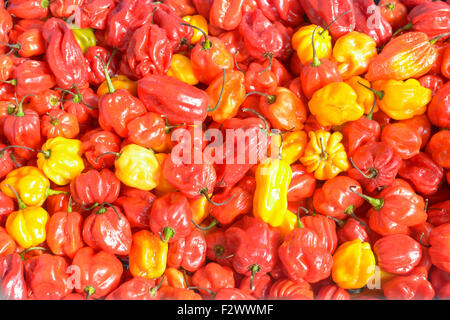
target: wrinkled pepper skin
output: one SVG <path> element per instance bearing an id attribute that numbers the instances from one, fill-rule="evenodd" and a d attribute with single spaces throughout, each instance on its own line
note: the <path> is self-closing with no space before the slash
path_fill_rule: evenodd
<path id="1" fill-rule="evenodd" d="M 158 300 L 160 296 L 159 291 L 154 280 L 141 277 L 135 277 L 123 283 L 116 289 L 107 296 L 105 300 Z"/>
<path id="2" fill-rule="evenodd" d="M 79 212 L 71 211 L 60 211 L 52 214 L 47 224 L 47 243 L 53 254 L 57 255 L 66 256 L 71 259 L 75 256 L 76 252 L 84 246 L 82 238 L 82 229 L 83 217 Z"/>
<path id="3" fill-rule="evenodd" d="M 168 244 L 161 241 L 159 237 L 146 230 L 142 230 L 133 234 L 133 242 L 129 256 L 130 271 L 133 276 L 138 277 L 143 277 L 147 279 L 155 279 L 163 275 L 166 268 L 167 260 Z"/>
<path id="4" fill-rule="evenodd" d="M 13 253 L 14 254 L 0 256 L 0 292 L 2 296 L 2 299 L 13 300 L 23 300 L 27 299 L 28 295 L 27 284 L 24 278 L 24 269 L 22 260 L 19 254 Z"/>
<path id="5" fill-rule="evenodd" d="M 138 95 L 149 111 L 162 115 L 166 115 L 168 120 L 172 123 L 181 123 L 192 124 L 197 121 L 201 122 L 205 120 L 209 103 L 209 97 L 206 92 L 174 78 L 164 75 L 158 75 L 154 74 L 145 77 L 138 81 Z M 164 90 L 160 90 L 159 87 L 164 87 Z"/>
<path id="6" fill-rule="evenodd" d="M 211 261 L 207 265 L 196 271 L 192 277 L 192 283 L 195 287 L 208 289 L 214 291 L 218 291 L 223 288 L 235 288 L 235 283 L 233 271 L 230 267 L 220 265 Z M 199 290 L 202 295 L 208 296 L 207 292 L 203 290 Z"/>
<path id="7" fill-rule="evenodd" d="M 383 292 L 387 300 L 396 300 L 400 299 L 405 300 L 431 300 L 435 296 L 435 292 L 431 284 L 427 279 L 427 273 L 422 266 L 421 268 L 416 268 L 410 275 L 404 276 L 398 276 L 385 283 L 383 287 Z"/>
<path id="8" fill-rule="evenodd" d="M 167 263 L 168 266 L 174 268 L 181 268 L 189 272 L 195 272 L 204 265 L 206 257 L 207 245 L 204 235 L 198 230 L 194 230 L 184 238 L 179 239 L 169 245 Z"/>
<path id="9" fill-rule="evenodd" d="M 385 19 L 382 15 L 380 15 L 374 19 L 375 18 L 371 16 L 378 13 L 374 13 L 376 5 L 373 0 L 354 0 L 355 18 L 355 30 L 364 33 L 372 37 L 376 42 L 377 46 L 380 46 L 387 42 L 391 38 L 392 32 L 392 28 L 390 24 Z"/>
<path id="10" fill-rule="evenodd" d="M 449 249 L 450 227 L 450 223 L 445 223 L 433 229 L 430 234 L 429 241 L 431 248 L 429 248 L 429 253 L 432 263 L 438 268 L 450 274 L 450 260 Z"/>
<path id="11" fill-rule="evenodd" d="M 416 6 L 409 12 L 408 17 L 414 31 L 423 32 L 428 35 L 430 39 L 441 34 L 447 33 L 450 29 L 450 4 L 440 1 L 434 1 L 432 2 L 425 2 L 420 4 Z"/>
<path id="12" fill-rule="evenodd" d="M 57 18 L 52 18 L 47 20 L 43 28 L 43 36 L 46 42 L 47 47 L 46 54 L 46 58 L 50 68 L 55 76 L 56 82 L 58 86 L 64 89 L 68 89 L 76 85 L 83 88 L 88 82 L 88 66 L 84 57 L 83 52 L 78 44 L 70 27 L 65 21 Z M 70 55 L 66 53 L 70 51 Z"/>
<path id="13" fill-rule="evenodd" d="M 255 175 L 256 181 L 256 188 L 253 199 L 253 213 L 255 217 L 258 217 L 273 227 L 279 227 L 283 221 L 284 215 L 287 208 L 287 194 L 292 176 L 292 170 L 286 161 L 278 159 L 269 159 L 271 158 L 265 160 L 257 167 Z"/>

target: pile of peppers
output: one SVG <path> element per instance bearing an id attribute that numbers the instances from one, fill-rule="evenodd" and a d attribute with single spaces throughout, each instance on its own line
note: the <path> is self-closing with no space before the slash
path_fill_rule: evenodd
<path id="1" fill-rule="evenodd" d="M 23 0 L 0 0 L 0 298 L 30 300 L 62 299 L 151 300 L 169 299 L 272 300 L 450 299 L 450 1 L 410 0 Z M 210 137 L 211 129 L 223 134 L 223 139 Z M 200 155 L 200 161 L 185 161 L 193 155 Z"/>

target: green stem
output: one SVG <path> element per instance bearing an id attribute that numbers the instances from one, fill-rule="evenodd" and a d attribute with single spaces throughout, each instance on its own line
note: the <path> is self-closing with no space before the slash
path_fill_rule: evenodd
<path id="1" fill-rule="evenodd" d="M 349 190 L 362 198 L 371 204 L 374 210 L 379 210 L 383 207 L 384 203 L 384 199 L 370 197 L 353 190 L 354 189 L 358 187 L 353 185 L 349 187 Z"/>
<path id="2" fill-rule="evenodd" d="M 112 152 L 104 152 L 106 153 L 101 154 L 98 156 L 97 157 L 95 160 L 95 162 L 98 162 L 98 159 L 103 156 L 108 155 L 114 155 L 118 158 L 120 157 L 120 153 Z"/>
<path id="3" fill-rule="evenodd" d="M 163 235 L 164 235 L 162 239 L 163 242 L 166 243 L 174 236 L 175 232 L 172 228 L 168 227 L 165 227 L 163 230 Z"/>
<path id="4" fill-rule="evenodd" d="M 218 226 L 218 222 L 215 218 L 210 224 L 209 226 L 205 227 L 198 225 L 193 219 L 192 222 L 195 226 L 196 227 L 201 230 L 209 230 L 216 226 L 217 224 Z"/>
<path id="5" fill-rule="evenodd" d="M 396 35 L 405 30 L 408 30 L 412 28 L 413 26 L 412 22 L 409 23 L 395 31 L 392 35 L 391 38 L 395 37 Z"/>
<path id="6" fill-rule="evenodd" d="M 184 22 L 180 24 L 186 26 L 187 26 L 195 29 L 201 32 L 206 40 L 201 43 L 201 44 L 204 50 L 209 50 L 212 46 L 212 44 L 204 30 L 196 26 Z"/>
<path id="7" fill-rule="evenodd" d="M 315 47 L 314 40 L 315 33 L 319 26 L 315 26 L 317 27 L 313 30 L 312 37 L 312 42 L 313 56 L 313 60 L 311 64 L 313 67 L 317 67 L 321 65 L 320 59 L 318 58 Z"/>
<path id="8" fill-rule="evenodd" d="M 53 190 L 49 188 L 50 189 L 47 189 L 46 193 L 46 197 L 55 195 L 64 194 L 69 195 L 71 194 L 65 191 L 59 191 Z"/>
<path id="9" fill-rule="evenodd" d="M 108 88 L 110 94 L 115 92 L 115 90 L 110 77 L 107 69 L 108 69 L 106 65 L 104 60 L 100 56 L 96 56 L 94 57 L 98 59 L 101 61 L 103 68 L 104 73 Z"/>
<path id="10" fill-rule="evenodd" d="M 164 281 L 165 276 L 163 275 L 161 278 L 160 282 L 159 283 L 156 287 L 153 287 L 149 289 L 149 294 L 153 297 L 155 297 L 158 291 L 161 287 Z"/>
<path id="11" fill-rule="evenodd" d="M 339 19 L 343 16 L 353 11 L 352 9 L 350 10 L 349 10 L 343 13 L 337 17 L 324 28 L 323 31 L 319 32 L 319 36 L 320 35 L 324 34 L 322 33 L 329 29 L 332 24 L 333 24 Z"/>
<path id="12" fill-rule="evenodd" d="M 430 40 L 430 44 L 432 45 L 436 43 L 436 42 L 442 38 L 446 37 L 450 35 L 450 32 L 449 32 L 442 34 L 435 37 Z"/>
<path id="13" fill-rule="evenodd" d="M 28 248 L 21 252 L 20 256 L 22 261 L 23 261 L 27 260 L 25 258 L 25 254 L 28 252 L 35 250 L 43 250 L 51 254 L 52 254 L 52 252 L 46 248 L 42 247 L 31 247 L 29 248 Z"/>
<path id="14" fill-rule="evenodd" d="M 207 201 L 215 206 L 222 206 L 229 202 L 233 199 L 235 195 L 233 195 L 229 198 L 223 202 L 219 203 L 212 200 L 209 196 L 207 188 L 204 188 L 200 190 L 200 194 L 202 194 L 207 200 Z"/>
<path id="15" fill-rule="evenodd" d="M 8 184 L 5 184 L 5 186 L 9 187 L 13 192 L 16 198 L 19 205 L 19 209 L 22 210 L 26 209 L 27 207 L 27 206 L 22 200 L 17 192 L 14 187 Z"/>
<path id="16" fill-rule="evenodd" d="M 253 286 L 254 278 L 257 272 L 259 272 L 261 269 L 259 265 L 255 264 L 248 269 L 251 271 L 250 286 L 250 290 L 253 290 Z"/>
<path id="17" fill-rule="evenodd" d="M 367 86 L 359 81 L 358 80 L 358 84 L 359 84 L 369 90 L 373 92 L 378 98 L 378 99 L 382 100 L 385 94 L 385 92 L 383 91 L 379 91 Z"/>
<path id="18" fill-rule="evenodd" d="M 251 91 L 244 96 L 244 100 L 249 96 L 255 94 L 257 94 L 267 98 L 269 104 L 271 104 L 275 102 L 276 100 L 276 95 L 269 95 L 261 92 L 255 91 Z"/>
<path id="19" fill-rule="evenodd" d="M 301 206 L 300 205 L 297 209 L 297 227 L 300 228 L 304 228 L 304 226 L 302 222 L 301 221 L 300 214 L 300 210 L 303 210 L 307 215 L 309 212 L 309 210 Z"/>
<path id="20" fill-rule="evenodd" d="M 364 178 L 369 179 L 374 179 L 378 175 L 378 171 L 374 168 L 371 168 L 369 171 L 369 175 L 366 174 L 361 171 L 355 164 L 352 159 L 352 157 L 350 157 L 349 160 L 352 165 Z"/>
<path id="21" fill-rule="evenodd" d="M 265 128 L 261 130 L 263 130 L 268 136 L 269 134 L 269 126 L 267 120 L 261 114 L 254 110 L 249 108 L 243 108 L 242 111 L 245 112 L 250 112 L 254 114 L 264 122 Z"/>
<path id="22" fill-rule="evenodd" d="M 208 107 L 207 112 L 212 112 L 216 110 L 219 106 L 221 102 L 224 90 L 225 84 L 225 75 L 226 73 L 224 68 L 221 70 L 223 71 L 223 75 L 222 86 L 219 98 L 214 108 L 209 108 Z"/>
<path id="23" fill-rule="evenodd" d="M 90 300 L 89 299 L 93 294 L 95 294 L 96 291 L 94 287 L 90 286 L 86 286 L 84 289 L 84 291 L 86 294 L 86 300 Z"/>

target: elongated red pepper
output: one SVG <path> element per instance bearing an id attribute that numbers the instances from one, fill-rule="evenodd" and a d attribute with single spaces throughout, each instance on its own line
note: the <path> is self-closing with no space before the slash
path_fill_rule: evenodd
<path id="1" fill-rule="evenodd" d="M 242 7 L 244 3 L 244 0 L 213 0 L 209 13 L 209 20 L 211 24 L 215 27 L 228 31 L 233 30 L 238 27 L 241 21 L 243 12 Z"/>
<path id="2" fill-rule="evenodd" d="M 2 256 L 0 256 L 0 292 L 2 292 L 2 297 L 11 300 L 24 300 L 28 297 L 27 285 L 24 278 L 24 269 L 22 260 L 19 254 L 13 252 L 13 254 Z"/>
<path id="3" fill-rule="evenodd" d="M 65 21 L 57 18 L 51 18 L 44 23 L 43 32 L 43 36 L 47 44 L 46 55 L 47 62 L 55 77 L 57 85 L 62 88 L 68 89 L 76 85 L 82 88 L 88 83 L 88 67 L 82 51 L 75 38 L 71 28 Z"/>
<path id="4" fill-rule="evenodd" d="M 410 22 L 411 23 L 402 28 L 412 27 L 414 31 L 424 32 L 430 39 L 441 34 L 448 32 L 450 29 L 450 5 L 442 1 L 434 1 L 432 2 L 425 2 L 418 5 L 413 8 L 408 15 Z"/>

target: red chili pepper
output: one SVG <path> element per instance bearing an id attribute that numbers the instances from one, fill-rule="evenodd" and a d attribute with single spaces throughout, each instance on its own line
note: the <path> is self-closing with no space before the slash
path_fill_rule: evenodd
<path id="1" fill-rule="evenodd" d="M 152 192 L 132 188 L 130 187 L 122 188 L 120 197 L 115 201 L 115 204 L 120 205 L 122 209 L 130 223 L 131 227 L 144 228 L 149 228 L 149 219 L 152 206 L 153 202 L 156 200 L 156 196 L 151 193 Z"/>
<path id="2" fill-rule="evenodd" d="M 16 251 L 16 244 L 14 240 L 3 227 L 0 227 L 0 256 L 6 256 L 12 254 Z M 3 198 L 8 197 L 2 194 L 0 196 L 0 203 L 3 204 Z M 0 210 L 4 210 L 2 207 Z M 0 268 L 1 271 L 1 266 Z M 1 261 L 0 264 L 1 265 Z"/>
<path id="3" fill-rule="evenodd" d="M 11 149 L 13 148 L 3 144 L 0 144 L 0 178 L 4 177 L 15 168 L 15 166 L 11 156 Z"/>
<path id="4" fill-rule="evenodd" d="M 291 0 L 256 0 L 258 7 L 270 21 L 277 21 L 281 20 L 288 25 L 297 26 L 302 22 L 303 22 L 304 10 L 301 5 L 300 2 Z"/>
<path id="5" fill-rule="evenodd" d="M 392 28 L 388 21 L 378 12 L 376 10 L 378 9 L 373 0 L 354 0 L 355 18 L 355 30 L 366 34 L 372 37 L 375 41 L 378 47 L 387 42 L 391 38 L 392 32 Z"/>
<path id="6" fill-rule="evenodd" d="M 13 74 L 14 69 L 15 67 L 13 61 L 13 59 L 8 55 L 0 55 L 0 81 L 6 81 L 10 79 Z"/>
<path id="7" fill-rule="evenodd" d="M 31 29 L 26 29 L 17 34 L 13 39 L 12 32 L 11 33 L 11 40 L 13 40 L 17 43 L 8 45 L 8 46 L 12 48 L 22 57 L 26 58 L 40 55 L 45 53 L 45 42 L 42 33 L 41 28 L 29 28 Z"/>
<path id="8" fill-rule="evenodd" d="M 188 15 L 192 15 L 196 13 L 196 10 L 192 1 L 190 0 L 168 0 L 164 2 L 175 10 L 177 15 L 181 17 Z"/>
<path id="9" fill-rule="evenodd" d="M 428 117 L 432 124 L 439 127 L 444 128 L 450 129 L 450 82 L 447 82 L 444 86 L 439 89 L 433 97 L 431 102 L 428 106 L 427 113 Z"/>
<path id="10" fill-rule="evenodd" d="M 243 225 L 239 227 L 237 226 L 231 226 L 225 233 L 227 244 L 233 253 L 232 263 L 233 267 L 236 272 L 247 276 L 251 275 L 254 279 L 254 275 L 259 272 L 263 273 L 270 272 L 276 263 L 278 254 L 277 252 L 280 235 L 279 231 L 270 227 L 261 220 L 257 218 L 244 216 L 241 221 Z M 253 287 L 251 280 L 250 287 Z"/>
<path id="11" fill-rule="evenodd" d="M 107 169 L 104 169 L 100 171 L 94 170 L 90 170 L 78 176 L 72 180 L 70 186 L 71 194 L 75 202 L 79 203 L 85 206 L 97 206 L 105 203 L 112 203 L 117 200 L 120 190 L 120 182 L 116 177 L 113 172 Z"/>
<path id="12" fill-rule="evenodd" d="M 197 293 L 191 290 L 183 288 L 178 288 L 167 286 L 165 286 L 160 289 L 159 288 L 160 295 L 160 299 L 163 300 L 202 300 L 202 297 Z"/>
<path id="13" fill-rule="evenodd" d="M 203 267 L 197 270 L 192 277 L 191 280 L 194 287 L 199 289 L 200 293 L 204 296 L 209 296 L 211 291 L 218 291 L 224 288 L 235 288 L 235 282 L 233 273 L 232 269 L 226 266 L 222 266 L 214 262 L 210 262 Z M 202 290 L 202 288 L 209 290 Z"/>
<path id="14" fill-rule="evenodd" d="M 443 168 L 436 164 L 428 154 L 422 152 L 412 158 L 403 161 L 398 173 L 400 177 L 410 182 L 414 187 L 416 191 L 422 194 L 427 195 L 435 193 L 438 189 L 444 177 L 444 172 Z"/>
<path id="15" fill-rule="evenodd" d="M 303 216 L 300 220 L 304 227 L 305 228 L 315 232 L 318 236 L 319 241 L 322 247 L 326 248 L 331 255 L 337 247 L 338 241 L 336 230 L 336 223 L 331 219 L 319 214 L 315 215 L 309 215 Z"/>
<path id="16" fill-rule="evenodd" d="M 264 15 L 260 9 L 253 10 L 255 11 L 245 13 L 239 25 L 239 31 L 244 40 L 245 45 L 250 55 L 254 58 L 261 61 L 264 60 L 271 60 L 279 55 L 283 47 L 283 39 L 280 32 Z"/>
<path id="17" fill-rule="evenodd" d="M 44 253 L 44 254 L 27 259 L 24 264 L 25 274 L 26 281 L 33 293 L 33 298 L 40 300 L 59 300 L 70 293 L 72 289 L 68 284 L 69 273 L 66 273 L 68 266 L 66 260 L 62 257 Z"/>
<path id="18" fill-rule="evenodd" d="M 169 247 L 168 256 L 168 266 L 177 268 L 181 267 L 181 268 L 190 272 L 194 272 L 198 270 L 205 262 L 206 257 L 207 245 L 205 238 L 201 232 L 197 230 L 193 230 L 192 232 L 185 237 L 179 239 L 174 242 L 170 243 Z"/>
<path id="19" fill-rule="evenodd" d="M 320 300 L 350 300 L 350 294 L 346 290 L 341 288 L 336 285 L 330 284 L 332 285 L 328 285 L 321 288 L 315 298 L 315 299 Z"/>
<path id="20" fill-rule="evenodd" d="M 8 2 L 7 11 L 18 18 L 25 19 L 41 19 L 47 17 L 48 13 L 49 1 L 35 0 L 9 0 Z"/>
<path id="21" fill-rule="evenodd" d="M 264 93 L 273 94 L 277 86 L 277 80 L 275 74 L 269 70 L 261 64 L 257 62 L 252 62 L 249 66 L 247 71 L 245 73 L 245 87 L 247 92 L 258 91 Z"/>
<path id="22" fill-rule="evenodd" d="M 243 12 L 242 8 L 245 0 L 213 0 L 211 6 L 209 13 L 209 21 L 212 26 L 228 31 L 236 29 L 241 21 Z"/>
<path id="23" fill-rule="evenodd" d="M 37 112 L 41 116 L 52 110 L 61 108 L 61 94 L 57 91 L 48 89 L 36 95 L 31 97 L 27 107 Z"/>
<path id="24" fill-rule="evenodd" d="M 430 208 L 429 207 L 427 212 L 428 214 L 428 220 L 432 225 L 437 226 L 448 223 L 450 222 L 450 200 L 449 200 L 442 202 L 433 204 Z"/>
<path id="25" fill-rule="evenodd" d="M 383 236 L 393 234 L 407 234 L 410 226 L 418 225 L 426 221 L 427 215 L 424 210 L 425 204 L 423 198 L 416 194 L 409 184 L 405 181 L 400 179 L 395 179 L 392 183 L 385 188 L 378 194 L 377 198 L 363 196 L 365 200 L 371 204 L 372 208 L 368 211 L 369 219 L 369 225 L 371 229 Z"/>
<path id="26" fill-rule="evenodd" d="M 343 0 L 337 2 L 333 0 L 316 1 L 314 0 L 300 0 L 300 3 L 305 11 L 311 23 L 322 26 L 330 25 L 329 30 L 333 37 L 337 38 L 354 30 L 355 28 L 355 7 L 352 0 Z M 346 12 L 352 10 L 348 14 L 342 15 Z"/>
<path id="27" fill-rule="evenodd" d="M 90 87 L 85 88 L 76 90 L 77 93 L 73 93 L 72 91 L 63 91 L 64 94 L 68 94 L 71 96 L 70 100 L 64 102 L 63 109 L 72 114 L 76 116 L 80 125 L 83 126 L 87 125 L 94 119 L 96 120 L 99 116 L 98 103 L 99 105 L 99 98 Z"/>
<path id="28" fill-rule="evenodd" d="M 80 28 L 91 28 L 95 29 L 104 30 L 106 26 L 107 19 L 109 15 L 116 6 L 116 2 L 113 0 L 85 0 L 81 8 L 80 24 Z"/>
<path id="29" fill-rule="evenodd" d="M 194 33 L 192 29 L 184 24 L 184 22 L 176 13 L 174 9 L 170 6 L 166 4 L 162 3 L 157 3 L 153 12 L 153 22 L 166 31 L 167 36 L 169 40 L 172 44 L 173 51 L 176 52 L 183 51 L 192 38 Z"/>
<path id="30" fill-rule="evenodd" d="M 13 83 L 16 87 L 16 91 L 18 96 L 22 97 L 26 95 L 31 94 L 37 95 L 48 89 L 52 88 L 55 84 L 55 78 L 53 77 L 47 64 L 44 62 L 33 60 L 27 60 L 22 63 L 15 68 L 14 72 L 16 81 Z"/>
<path id="31" fill-rule="evenodd" d="M 368 143 L 378 141 L 380 137 L 381 131 L 380 124 L 376 121 L 371 119 L 370 113 L 368 116 L 364 116 L 355 121 L 352 121 L 345 123 L 342 129 L 343 139 L 343 143 L 348 155 L 352 156 L 357 149 L 362 146 Z"/>
<path id="32" fill-rule="evenodd" d="M 291 166 L 292 172 L 292 177 L 291 182 L 289 186 L 287 198 L 288 202 L 294 202 L 302 200 L 313 196 L 314 192 L 316 188 L 316 180 L 313 174 L 307 172 L 305 167 L 300 164 L 295 164 Z"/>
<path id="33" fill-rule="evenodd" d="M 46 53 L 46 59 L 55 77 L 57 85 L 64 89 L 68 89 L 76 85 L 82 89 L 88 82 L 88 66 L 81 49 L 77 42 L 69 25 L 63 20 L 55 18 L 51 18 L 44 23 L 43 32 L 43 36 L 47 44 Z M 50 6 L 52 7 L 55 3 Z"/>
<path id="34" fill-rule="evenodd" d="M 217 292 L 215 296 L 215 300 L 256 300 L 253 296 L 242 290 L 237 288 L 222 288 Z"/>
<path id="35" fill-rule="evenodd" d="M 450 130 L 441 130 L 432 136 L 427 146 L 426 151 L 432 157 L 436 164 L 442 167 L 446 168 L 450 168 Z M 6 127 L 6 120 L 5 122 L 5 129 Z"/>
<path id="36" fill-rule="evenodd" d="M 258 299 L 266 299 L 269 293 L 270 288 L 272 284 L 272 280 L 270 276 L 266 274 L 261 274 L 257 273 L 253 280 L 253 288 L 250 287 L 251 276 L 247 276 L 242 279 L 240 283 L 239 289 L 254 297 Z"/>
<path id="37" fill-rule="evenodd" d="M 2 293 L 2 297 L 11 300 L 23 300 L 27 299 L 28 294 L 27 285 L 24 278 L 24 269 L 22 260 L 19 254 L 13 253 L 14 254 L 0 256 L 0 290 Z"/>
<path id="38" fill-rule="evenodd" d="M 112 168 L 114 164 L 116 157 L 114 154 L 106 154 L 107 152 L 116 153 L 120 152 L 120 143 L 121 141 L 119 137 L 113 133 L 108 131 L 102 131 L 100 128 L 89 131 L 81 138 L 82 143 L 82 147 L 84 155 L 91 166 L 95 169 L 100 170 L 106 168 Z M 101 157 L 98 157 L 103 154 L 105 155 Z"/>
<path id="39" fill-rule="evenodd" d="M 231 250 L 228 246 L 226 242 L 225 231 L 220 229 L 216 229 L 206 235 L 207 251 L 207 258 L 220 264 L 226 266 L 232 266 L 232 260 L 233 254 Z"/>
<path id="40" fill-rule="evenodd" d="M 122 264 L 118 258 L 112 254 L 102 251 L 96 251 L 89 247 L 85 247 L 79 250 L 78 250 L 71 264 L 80 268 L 80 287 L 75 289 L 78 293 L 87 293 L 87 299 L 92 298 L 98 298 L 105 297 L 119 285 L 123 270 Z"/>
<path id="41" fill-rule="evenodd" d="M 219 203 L 225 202 L 228 199 L 233 198 L 221 206 L 209 206 L 209 214 L 217 220 L 221 225 L 225 225 L 230 224 L 240 215 L 249 213 L 252 207 L 253 201 L 253 195 L 242 188 L 238 186 L 236 186 L 230 189 L 225 189 L 222 193 L 216 194 L 212 197 L 212 201 Z"/>
<path id="42" fill-rule="evenodd" d="M 450 297 L 450 273 L 447 273 L 437 268 L 433 268 L 430 274 L 429 278 L 436 293 L 436 296 L 440 299 L 444 300 L 448 300 Z"/>
<path id="43" fill-rule="evenodd" d="M 135 277 L 121 284 L 121 285 L 107 296 L 105 300 L 158 300 L 160 297 L 159 285 L 158 287 L 154 279 L 149 279 L 141 277 Z"/>
<path id="44" fill-rule="evenodd" d="M 389 300 L 431 300 L 435 295 L 434 289 L 431 284 L 427 279 L 427 273 L 423 267 L 415 268 L 411 275 L 405 276 L 399 276 L 395 277 L 384 284 L 383 289 L 385 297 Z"/>
<path id="45" fill-rule="evenodd" d="M 444 81 L 443 80 L 440 76 L 434 75 L 429 75 L 429 74 L 419 78 L 418 80 L 421 86 L 429 89 L 432 90 L 432 96 L 434 96 L 439 89 L 444 85 Z"/>
<path id="46" fill-rule="evenodd" d="M 422 140 L 419 132 L 410 127 L 406 124 L 401 122 L 396 122 L 398 123 L 388 124 L 383 128 L 381 137 L 381 141 L 387 144 L 403 159 L 407 159 L 411 158 L 420 153 L 420 149 L 422 144 Z"/>
<path id="47" fill-rule="evenodd" d="M 450 223 L 446 223 L 441 225 L 434 228 L 431 232 L 429 238 L 429 242 L 431 246 L 429 249 L 429 253 L 432 263 L 438 268 L 446 272 L 450 273 Z"/>
<path id="48" fill-rule="evenodd" d="M 12 30 L 13 26 L 13 20 L 9 12 L 5 9 L 3 5 L 1 6 L 0 7 L 0 53 L 5 53 L 5 44 L 9 42 L 8 39 L 8 33 Z"/>
<path id="49" fill-rule="evenodd" d="M 66 211 L 60 211 L 52 214 L 47 224 L 47 243 L 50 249 L 54 254 L 66 256 L 72 259 L 78 250 L 84 246 L 81 233 L 83 218 L 80 213 L 73 211 L 71 207 Z"/>
<path id="50" fill-rule="evenodd" d="M 5 118 L 3 131 L 5 136 L 12 145 L 23 147 L 25 148 L 16 148 L 15 152 L 20 156 L 28 160 L 33 158 L 37 153 L 26 148 L 36 149 L 41 147 L 40 119 L 38 114 L 33 110 L 29 109 L 23 110 L 22 106 L 24 98 L 16 106 L 16 110 L 15 110 Z"/>
<path id="51" fill-rule="evenodd" d="M 380 8 L 380 13 L 384 18 L 392 27 L 393 31 L 397 29 L 404 26 L 407 22 L 407 17 L 408 11 L 405 5 L 399 0 L 382 0 L 377 4 Z"/>
<path id="52" fill-rule="evenodd" d="M 418 265 L 422 257 L 422 252 L 421 245 L 416 241 L 407 235 L 399 234 L 385 236 L 376 241 L 373 247 L 374 252 L 377 257 L 378 264 L 383 270 L 391 273 L 403 275 L 408 273 Z"/>
<path id="53" fill-rule="evenodd" d="M 104 73 L 103 67 L 100 59 L 95 57 L 99 57 L 103 59 L 103 61 L 110 61 L 107 72 L 110 74 L 116 74 L 118 68 L 116 59 L 113 59 L 116 57 L 111 58 L 112 53 L 104 47 L 96 46 L 91 46 L 86 50 L 85 54 L 89 67 L 89 83 L 95 86 L 98 86 L 106 80 Z"/>
<path id="54" fill-rule="evenodd" d="M 193 3 L 197 12 L 201 15 L 205 17 L 209 17 L 210 9 L 212 5 L 213 1 L 214 0 L 192 0 Z"/>
<path id="55" fill-rule="evenodd" d="M 156 148 L 162 145 L 166 140 L 168 132 L 172 126 L 168 126 L 162 116 L 152 112 L 148 112 L 142 116 L 138 117 L 129 122 L 127 126 L 128 132 L 128 140 L 132 143 L 137 144 L 146 148 Z"/>
<path id="56" fill-rule="evenodd" d="M 128 255 L 130 251 L 132 242 L 132 235 L 130 223 L 118 207 L 111 205 L 107 208 L 102 205 L 101 207 L 97 208 L 85 219 L 82 232 L 83 240 L 87 245 L 96 250 L 102 250 L 108 253 L 118 255 Z"/>
<path id="57" fill-rule="evenodd" d="M 348 170 L 348 176 L 356 180 L 369 192 L 373 192 L 378 188 L 391 184 L 394 180 L 402 164 L 402 159 L 389 145 L 383 142 L 377 142 L 373 141 L 357 148 L 350 159 L 352 163 L 353 167 Z"/>
<path id="58" fill-rule="evenodd" d="M 234 57 L 236 62 L 241 63 L 245 61 L 249 58 L 249 54 L 245 46 L 244 40 L 243 38 L 237 29 L 236 30 L 221 33 L 218 37 L 220 39 L 227 50 Z"/>
<path id="59" fill-rule="evenodd" d="M 170 192 L 154 201 L 150 215 L 150 228 L 154 233 L 159 235 L 163 241 L 171 243 L 179 239 L 181 239 L 189 235 L 192 230 L 191 224 L 192 214 L 188 199 L 179 192 Z"/>
<path id="60" fill-rule="evenodd" d="M 405 28 L 412 27 L 414 31 L 424 32 L 430 39 L 434 37 L 449 31 L 450 29 L 450 5 L 444 2 L 440 1 L 435 1 L 431 2 L 425 2 L 418 5 L 413 8 L 409 13 L 408 17 L 411 22 Z"/>
<path id="61" fill-rule="evenodd" d="M 315 209 L 319 213 L 339 219 L 345 219 L 348 215 L 353 215 L 353 211 L 364 203 L 351 189 L 353 185 L 356 192 L 361 192 L 361 187 L 357 181 L 347 176 L 337 176 L 325 182 L 321 188 L 316 189 L 313 199 L 313 204 Z"/>
<path id="62" fill-rule="evenodd" d="M 154 24 L 145 24 L 145 25 L 137 29 L 134 33 L 128 44 L 128 47 L 126 52 L 128 64 L 132 71 L 140 78 L 150 74 L 156 74 L 165 75 L 170 67 L 172 59 L 172 46 L 166 34 L 166 31 Z"/>
<path id="63" fill-rule="evenodd" d="M 363 242 L 367 242 L 369 239 L 368 231 L 368 227 L 362 223 L 360 217 L 359 220 L 352 217 L 350 217 L 343 222 L 339 224 L 339 228 L 337 230 L 338 239 L 341 244 L 345 242 L 354 240 L 359 238 Z"/>
<path id="64" fill-rule="evenodd" d="M 197 121 L 201 122 L 204 121 L 207 115 L 207 110 L 209 102 L 209 97 L 206 92 L 181 81 L 175 78 L 164 75 L 158 75 L 154 74 L 145 77 L 138 81 L 138 94 L 139 98 L 145 105 L 149 111 L 166 116 L 171 123 L 181 123 L 192 124 Z M 164 90 L 159 89 L 164 87 Z"/>
<path id="65" fill-rule="evenodd" d="M 269 294 L 270 299 L 281 300 L 313 300 L 314 294 L 309 283 L 301 279 L 295 282 L 291 280 L 283 279 L 275 281 L 271 288 Z"/>
<path id="66" fill-rule="evenodd" d="M 69 139 L 75 138 L 79 133 L 79 128 L 78 121 L 75 115 L 64 111 L 60 109 L 52 109 L 51 111 L 44 115 L 41 120 L 41 134 L 48 139 L 54 138 L 60 136 Z"/>

